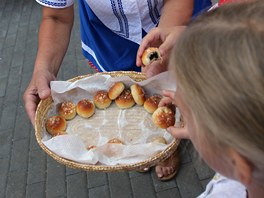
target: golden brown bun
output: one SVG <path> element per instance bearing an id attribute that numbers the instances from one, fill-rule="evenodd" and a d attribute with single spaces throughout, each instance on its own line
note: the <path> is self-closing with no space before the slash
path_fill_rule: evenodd
<path id="1" fill-rule="evenodd" d="M 115 102 L 118 107 L 122 109 L 124 109 L 132 107 L 135 103 L 134 99 L 133 98 L 130 90 L 129 89 L 125 89 L 120 95 L 120 96 L 115 99 Z"/>
<path id="2" fill-rule="evenodd" d="M 146 99 L 146 101 L 144 103 L 144 107 L 146 111 L 152 114 L 158 107 L 158 105 L 160 101 L 163 98 L 159 95 L 154 95 Z"/>
<path id="3" fill-rule="evenodd" d="M 113 143 L 120 144 L 124 144 L 121 140 L 117 138 L 114 138 L 110 140 L 106 143 Z"/>
<path id="4" fill-rule="evenodd" d="M 108 95 L 111 100 L 115 100 L 123 91 L 125 88 L 125 87 L 124 83 L 121 82 L 117 82 L 109 89 L 108 94 Z"/>
<path id="5" fill-rule="evenodd" d="M 161 136 L 157 136 L 153 137 L 153 138 L 152 142 L 164 144 L 167 144 L 167 142 L 165 138 Z"/>
<path id="6" fill-rule="evenodd" d="M 131 88 L 131 93 L 133 98 L 136 103 L 137 104 L 141 106 L 144 104 L 145 100 L 145 93 L 142 87 L 137 84 L 133 84 L 132 86 L 131 84 L 130 90 Z"/>
<path id="7" fill-rule="evenodd" d="M 150 65 L 153 62 L 157 60 L 161 60 L 161 56 L 158 48 L 150 47 L 148 48 L 143 52 L 142 59 L 142 63 L 146 66 Z"/>
<path id="8" fill-rule="evenodd" d="M 59 115 L 63 117 L 67 120 L 69 120 L 73 119 L 76 115 L 76 107 L 74 103 L 70 101 L 65 101 L 63 102 L 59 105 L 58 110 Z"/>
<path id="9" fill-rule="evenodd" d="M 88 150 L 96 148 L 96 146 L 95 145 L 91 145 L 87 147 Z"/>
<path id="10" fill-rule="evenodd" d="M 95 111 L 95 107 L 93 103 L 93 102 L 88 99 L 83 99 L 81 100 L 80 100 L 77 104 L 76 108 L 77 112 L 78 115 L 84 118 L 88 118 L 92 116 L 93 115 Z"/>
<path id="11" fill-rule="evenodd" d="M 53 136 L 55 136 L 65 134 L 65 132 L 67 124 L 65 118 L 61 116 L 52 116 L 48 118 L 45 124 L 46 129 L 48 133 L 49 133 Z"/>
<path id="12" fill-rule="evenodd" d="M 170 108 L 166 106 L 161 106 L 163 107 L 158 107 L 158 108 L 152 115 L 152 117 L 154 124 L 160 128 L 164 128 L 165 129 L 169 127 L 170 126 L 174 126 L 175 122 L 175 112 Z"/>
<path id="13" fill-rule="evenodd" d="M 112 102 L 112 101 L 108 96 L 108 92 L 103 90 L 101 90 L 97 92 L 94 97 L 94 102 L 96 107 L 100 109 L 105 109 L 110 106 L 110 105 Z"/>

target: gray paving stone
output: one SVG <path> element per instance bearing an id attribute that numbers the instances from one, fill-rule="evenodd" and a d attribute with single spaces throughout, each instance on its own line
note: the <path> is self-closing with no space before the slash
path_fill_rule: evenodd
<path id="1" fill-rule="evenodd" d="M 35 135 L 35 131 L 33 127 L 34 126 L 31 126 L 30 135 L 30 151 L 35 150 L 40 150 L 41 149 L 38 143 L 37 142 Z"/>
<path id="2" fill-rule="evenodd" d="M 47 158 L 47 163 L 57 163 L 52 157 L 47 154 L 46 156 Z"/>
<path id="3" fill-rule="evenodd" d="M 169 181 L 163 182 L 161 181 L 157 178 L 155 170 L 153 168 L 153 172 L 152 170 L 151 174 L 153 181 L 154 187 L 156 192 L 158 192 L 166 190 L 173 188 L 176 188 L 177 186 L 175 178 Z"/>
<path id="4" fill-rule="evenodd" d="M 35 57 L 33 56 L 27 56 L 25 53 L 25 55 L 22 67 L 23 68 L 22 71 L 22 76 L 26 78 L 25 79 L 24 81 L 28 82 L 28 84 L 31 79 L 31 76 L 33 72 L 34 67 Z M 28 75 L 25 75 L 26 74 Z"/>
<path id="5" fill-rule="evenodd" d="M 202 180 L 206 179 L 211 178 L 213 177 L 215 173 L 216 172 L 212 170 L 212 169 L 207 166 L 203 160 L 199 158 L 200 159 L 195 160 L 194 158 L 194 167 L 197 173 L 200 180 Z"/>
<path id="6" fill-rule="evenodd" d="M 36 150 L 30 151 L 29 155 L 28 170 L 27 184 L 32 184 L 41 182 L 45 182 L 46 178 L 46 156 L 44 152 L 40 149 L 38 150 Z"/>
<path id="7" fill-rule="evenodd" d="M 13 51 L 14 47 L 7 47 L 9 48 L 4 48 L 4 49 L 1 55 L 1 60 L 2 58 L 0 65 L 1 70 L 0 77 L 6 77 L 8 76 L 11 63 L 13 56 Z"/>
<path id="8" fill-rule="evenodd" d="M 87 172 L 87 180 L 88 188 L 91 189 L 89 188 L 94 188 L 99 186 L 108 185 L 108 182 L 107 173 L 95 172 Z"/>
<path id="9" fill-rule="evenodd" d="M 20 170 L 18 171 L 17 171 L 9 173 L 8 181 L 6 191 L 6 196 L 4 197 L 13 198 L 18 198 L 25 197 L 26 191 L 26 172 Z"/>
<path id="10" fill-rule="evenodd" d="M 109 193 L 109 189 L 107 185 L 103 185 L 105 186 L 96 187 L 89 190 L 89 195 L 88 193 L 89 198 L 109 198 L 111 197 Z"/>
<path id="11" fill-rule="evenodd" d="M 67 176 L 75 174 L 82 172 L 85 172 L 83 171 L 78 169 L 74 169 L 66 167 L 66 176 Z M 86 172 L 85 173 L 86 175 Z"/>
<path id="12" fill-rule="evenodd" d="M 156 195 L 152 181 L 150 174 L 145 174 L 147 175 L 138 176 L 140 177 L 135 177 L 131 178 L 130 182 L 132 187 L 133 197 L 138 198 L 152 198 L 156 197 Z"/>
<path id="13" fill-rule="evenodd" d="M 7 157 L 5 158 L 0 158 L 0 171 L 1 169 L 0 174 L 0 198 L 5 197 L 6 186 L 7 182 L 8 175 L 9 165 L 9 158 Z"/>
<path id="14" fill-rule="evenodd" d="M 17 34 L 15 46 L 14 51 L 17 52 L 24 52 L 24 50 L 26 46 L 27 29 L 27 26 L 23 25 L 25 26 L 19 26 Z"/>
<path id="15" fill-rule="evenodd" d="M 81 59 L 83 60 L 78 61 L 78 74 L 80 75 L 91 74 L 95 73 L 95 70 L 89 66 L 88 65 L 88 61 L 85 59 Z"/>
<path id="16" fill-rule="evenodd" d="M 13 47 L 15 45 L 16 39 L 16 34 L 12 33 L 14 34 L 7 34 L 6 39 L 5 37 L 4 48 Z"/>
<path id="17" fill-rule="evenodd" d="M 86 174 L 85 172 L 81 172 L 76 174 L 67 176 L 67 198 L 74 198 L 78 197 L 79 198 L 87 198 L 88 196 L 87 182 L 86 178 Z"/>
<path id="18" fill-rule="evenodd" d="M 19 84 L 14 84 L 12 85 L 7 85 L 5 95 L 4 105 L 6 106 L 11 105 L 9 104 L 15 105 L 17 104 L 19 97 L 18 99 L 19 88 Z"/>
<path id="19" fill-rule="evenodd" d="M 13 141 L 12 152 L 11 156 L 10 171 L 18 171 L 27 170 L 28 162 L 27 164 L 28 160 L 29 142 L 29 139 L 20 139 L 22 140 Z"/>
<path id="20" fill-rule="evenodd" d="M 0 37 L 0 61 L 1 63 L 2 59 L 1 57 L 4 46 L 4 38 L 2 37 Z"/>
<path id="21" fill-rule="evenodd" d="M 76 64 L 77 66 L 77 63 L 74 58 L 75 57 L 70 55 L 63 61 L 62 65 L 63 69 L 63 79 L 66 80 L 70 79 L 77 76 L 78 74 Z"/>
<path id="22" fill-rule="evenodd" d="M 14 48 L 14 54 L 13 59 L 11 63 L 11 67 L 17 67 L 22 65 L 23 64 L 24 56 L 24 51 L 23 51 L 20 49 Z"/>
<path id="23" fill-rule="evenodd" d="M 203 192 L 203 189 L 201 185 L 198 177 L 192 164 L 190 163 L 181 167 L 181 168 L 176 178 L 177 185 L 179 190 L 182 197 L 187 198 L 192 198 L 197 196 Z"/>
<path id="24" fill-rule="evenodd" d="M 108 173 L 109 185 L 110 193 L 111 197 L 121 197 L 125 195 L 128 198 L 133 197 L 131 186 L 129 178 L 128 172 L 120 172 L 116 173 Z"/>
<path id="25" fill-rule="evenodd" d="M 0 97 L 6 96 L 5 95 L 6 91 L 7 81 L 8 78 L 6 77 L 0 77 Z"/>
<path id="26" fill-rule="evenodd" d="M 188 150 L 191 156 L 192 156 L 193 164 L 194 167 L 197 173 L 200 180 L 203 180 L 208 178 L 212 178 L 215 173 L 211 168 L 209 168 L 201 158 L 195 149 L 192 145 L 193 144 L 189 144 L 188 146 Z"/>
<path id="27" fill-rule="evenodd" d="M 0 97 L 0 112 L 3 112 L 2 111 L 4 101 L 4 97 Z M 2 114 L 0 113 L 0 121 L 1 119 Z M 0 128 L 1 128 L 1 127 L 0 126 Z"/>
<path id="28" fill-rule="evenodd" d="M 45 195 L 45 182 L 38 182 L 40 183 L 29 184 L 27 185 L 26 192 L 26 198 L 43 198 L 47 197 Z"/>
<path id="29" fill-rule="evenodd" d="M 19 67 L 11 67 L 9 71 L 9 77 L 7 83 L 6 91 L 5 95 L 5 99 L 4 104 L 9 105 L 10 103 L 12 104 L 16 104 L 18 101 L 19 100 L 18 95 L 20 87 L 21 75 L 22 69 L 22 65 Z"/>
<path id="30" fill-rule="evenodd" d="M 157 198 L 181 198 L 181 196 L 178 188 L 173 188 L 163 191 L 157 192 Z"/>
<path id="31" fill-rule="evenodd" d="M 15 123 L 14 136 L 14 140 L 16 140 L 24 138 L 30 139 L 31 124 L 28 118 L 24 108 L 23 106 L 19 106 L 17 109 L 17 114 Z"/>
<path id="32" fill-rule="evenodd" d="M 46 191 L 46 196 L 49 197 L 66 196 L 66 189 L 65 178 L 66 180 L 65 173 L 65 168 L 64 166 L 59 164 L 56 162 L 49 162 L 51 163 L 47 163 L 47 172 Z"/>
<path id="33" fill-rule="evenodd" d="M 150 174 L 147 172 L 143 173 L 145 172 L 142 173 L 137 171 L 130 171 L 129 174 L 130 179 L 131 178 L 141 176 L 141 175 Z M 151 171 L 152 167 L 151 167 L 149 171 Z"/>
<path id="34" fill-rule="evenodd" d="M 14 41 L 15 40 L 17 31 L 18 29 L 18 24 L 19 26 L 18 22 L 13 22 L 11 21 L 11 22 L 8 29 L 7 36 L 10 35 L 15 35 Z M 11 20 L 14 18 L 12 16 Z"/>
<path id="35" fill-rule="evenodd" d="M 10 155 L 11 151 L 12 139 L 12 130 L 10 129 L 6 129 L 8 130 L 1 130 L 0 133 L 0 158 L 4 158 Z"/>
<path id="36" fill-rule="evenodd" d="M 192 160 L 190 155 L 189 154 L 187 147 L 187 145 L 191 144 L 189 140 L 181 140 L 179 147 L 180 155 L 180 161 L 181 165 L 188 163 L 190 163 Z"/>
<path id="37" fill-rule="evenodd" d="M 15 120 L 16 114 L 15 116 L 16 112 L 16 104 L 11 104 L 7 106 L 7 105 L 4 106 L 2 111 L 1 122 L 0 121 L 1 130 L 8 129 L 13 129 L 14 127 Z"/>
<path id="38" fill-rule="evenodd" d="M 207 178 L 209 179 L 205 179 L 200 181 L 202 186 L 204 190 L 206 189 L 206 185 L 210 182 L 212 178 Z"/>

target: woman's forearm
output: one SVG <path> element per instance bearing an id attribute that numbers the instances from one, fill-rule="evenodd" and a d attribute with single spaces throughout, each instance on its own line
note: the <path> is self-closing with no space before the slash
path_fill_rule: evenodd
<path id="1" fill-rule="evenodd" d="M 39 32 L 38 42 L 38 51 L 35 63 L 35 70 L 48 70 L 56 76 L 57 74 L 64 56 L 67 50 L 70 39 L 71 31 L 73 23 L 73 11 L 72 7 L 61 10 L 59 9 L 44 8 L 43 13 L 42 20 Z"/>
<path id="2" fill-rule="evenodd" d="M 159 27 L 163 27 L 180 26 L 185 25 L 190 21 L 193 11 L 194 3 L 193 1 L 195 0 L 164 0 L 164 5 L 162 10 L 161 19 L 160 17 Z"/>

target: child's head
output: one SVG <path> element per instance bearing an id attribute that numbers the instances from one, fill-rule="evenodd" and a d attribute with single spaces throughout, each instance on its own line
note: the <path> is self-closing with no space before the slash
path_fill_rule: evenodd
<path id="1" fill-rule="evenodd" d="M 263 185 L 264 183 L 264 1 L 261 0 L 253 3 L 229 4 L 205 14 L 197 19 L 188 27 L 179 40 L 171 56 L 170 69 L 176 71 L 177 91 L 175 100 L 184 115 L 191 138 L 198 151 L 213 168 L 225 175 L 240 180 L 246 184 L 249 180 L 243 181 L 243 175 L 235 175 L 234 170 L 241 167 L 235 166 L 242 161 L 234 159 L 230 160 L 230 156 L 237 157 L 232 155 L 234 151 L 238 153 L 250 168 L 245 171 L 251 174 L 251 177 Z"/>

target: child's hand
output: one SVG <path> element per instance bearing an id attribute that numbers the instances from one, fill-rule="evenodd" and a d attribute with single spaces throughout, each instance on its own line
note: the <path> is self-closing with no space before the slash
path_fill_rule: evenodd
<path id="1" fill-rule="evenodd" d="M 186 125 L 184 125 L 183 128 L 179 128 L 172 126 L 167 128 L 167 130 L 174 138 L 183 139 L 190 139 L 188 130 L 187 129 Z"/>
<path id="2" fill-rule="evenodd" d="M 184 125 L 180 127 L 178 127 L 172 126 L 167 128 L 167 130 L 173 137 L 181 139 L 190 139 L 188 130 L 187 129 L 187 124 L 188 123 L 184 122 Z M 162 92 L 164 97 L 161 100 L 159 104 L 159 106 L 163 106 L 172 104 L 176 106 L 178 105 L 174 102 L 175 100 L 175 92 L 166 90 Z M 184 121 L 184 118 L 183 119 Z"/>

